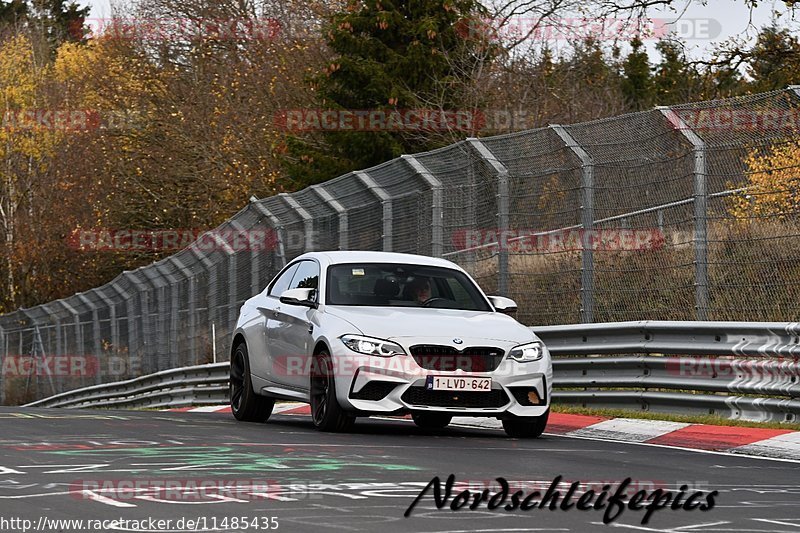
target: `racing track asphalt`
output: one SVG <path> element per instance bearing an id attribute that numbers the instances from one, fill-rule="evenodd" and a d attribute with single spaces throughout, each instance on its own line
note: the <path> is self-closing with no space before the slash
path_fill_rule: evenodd
<path id="1" fill-rule="evenodd" d="M 499 430 L 450 427 L 428 433 L 401 419 L 360 419 L 351 434 L 323 434 L 313 429 L 308 418 L 276 414 L 267 424 L 241 423 L 221 413 L 198 413 L 0 408 L 0 531 L 19 532 L 24 518 L 41 531 L 56 531 L 48 519 L 108 520 L 101 531 L 181 531 L 204 528 L 215 531 L 264 531 L 270 517 L 276 517 L 279 531 L 478 532 L 528 531 L 577 532 L 605 530 L 703 532 L 800 532 L 800 463 L 550 435 L 534 440 L 509 439 Z M 610 484 L 613 490 L 624 478 L 632 478 L 627 497 L 637 490 L 672 489 L 688 483 L 689 492 L 719 490 L 715 507 L 707 512 L 663 509 L 654 513 L 648 524 L 641 524 L 645 511 L 626 510 L 608 526 L 602 525 L 603 511 L 533 509 L 528 511 L 489 510 L 485 502 L 476 510 L 437 509 L 429 492 L 407 519 L 403 514 L 420 491 L 435 475 L 445 479 L 451 473 L 460 482 L 452 496 L 466 488 L 478 491 L 499 476 L 526 494 L 547 488 L 558 475 L 562 476 L 561 494 L 574 481 L 582 481 L 578 494 Z M 177 527 L 180 519 L 204 519 L 192 528 Z M 145 520 L 172 519 L 171 525 L 150 523 Z"/>

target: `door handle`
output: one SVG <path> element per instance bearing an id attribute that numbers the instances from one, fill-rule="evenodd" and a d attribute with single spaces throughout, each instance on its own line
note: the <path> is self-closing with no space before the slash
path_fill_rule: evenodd
<path id="1" fill-rule="evenodd" d="M 279 312 L 280 308 L 275 308 L 273 311 L 273 316 L 277 318 L 279 316 Z"/>

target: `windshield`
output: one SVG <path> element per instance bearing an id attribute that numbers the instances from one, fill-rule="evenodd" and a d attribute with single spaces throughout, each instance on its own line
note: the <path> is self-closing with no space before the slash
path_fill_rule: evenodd
<path id="1" fill-rule="evenodd" d="M 345 264 L 333 265 L 328 268 L 326 302 L 330 305 L 406 307 L 427 307 L 481 311 L 488 311 L 492 310 L 478 289 L 470 279 L 461 272 L 446 268 L 404 264 L 376 263 L 367 264 Z"/>

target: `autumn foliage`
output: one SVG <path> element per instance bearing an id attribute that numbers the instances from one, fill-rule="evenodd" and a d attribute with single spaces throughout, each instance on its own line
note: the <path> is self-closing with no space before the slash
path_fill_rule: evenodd
<path id="1" fill-rule="evenodd" d="M 734 197 L 731 209 L 731 214 L 737 218 L 752 220 L 772 218 L 778 220 L 800 220 L 800 141 L 792 139 L 773 146 L 765 150 L 756 150 L 749 153 L 745 160 L 747 168 L 747 191 Z"/>

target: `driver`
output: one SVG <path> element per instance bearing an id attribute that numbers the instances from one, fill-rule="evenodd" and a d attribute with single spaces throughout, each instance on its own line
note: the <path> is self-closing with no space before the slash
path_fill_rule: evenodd
<path id="1" fill-rule="evenodd" d="M 431 285 L 429 279 L 422 277 L 418 277 L 409 282 L 409 291 L 413 300 L 417 303 L 421 304 L 431 299 Z"/>

